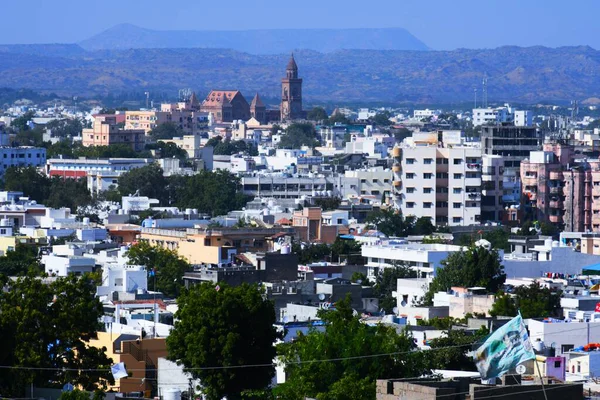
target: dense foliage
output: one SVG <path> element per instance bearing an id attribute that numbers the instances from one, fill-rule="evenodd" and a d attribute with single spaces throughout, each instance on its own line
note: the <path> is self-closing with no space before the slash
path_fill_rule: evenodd
<path id="1" fill-rule="evenodd" d="M 87 187 L 87 182 L 82 179 L 66 179 L 56 176 L 51 178 L 41 173 L 33 167 L 11 167 L 6 170 L 4 178 L 4 186 L 5 190 L 22 192 L 31 199 L 47 206 L 55 208 L 68 207 L 71 211 L 75 212 L 79 206 L 83 206 L 92 202 L 92 197 Z"/>
<path id="2" fill-rule="evenodd" d="M 278 352 L 286 366 L 286 382 L 275 388 L 276 395 L 283 400 L 299 400 L 307 397 L 323 400 L 361 400 L 375 397 L 375 379 L 398 378 L 420 376 L 424 371 L 424 358 L 422 352 L 411 352 L 414 346 L 412 337 L 404 334 L 398 334 L 394 328 L 383 325 L 371 326 L 362 323 L 353 313 L 350 296 L 343 300 L 336 302 L 334 311 L 320 311 L 319 316 L 326 322 L 325 331 L 312 330 L 306 335 L 299 334 L 295 341 L 279 345 Z M 372 357 L 379 354 L 383 356 Z"/>
<path id="3" fill-rule="evenodd" d="M 4 256 L 0 256 L 0 275 L 11 276 L 39 275 L 43 272 L 43 268 L 40 263 L 40 259 L 37 247 L 20 244 L 17 244 L 16 249 L 7 251 Z"/>
<path id="4" fill-rule="evenodd" d="M 327 120 L 328 116 L 326 111 L 324 108 L 320 107 L 315 107 L 313 108 L 307 112 L 307 119 L 313 121 L 317 122 L 321 122 Z"/>
<path id="5" fill-rule="evenodd" d="M 208 400 L 219 400 L 226 396 L 229 399 L 239 399 L 246 391 L 265 390 L 270 384 L 275 372 L 272 362 L 276 354 L 274 343 L 279 336 L 274 326 L 276 321 L 274 307 L 271 301 L 266 300 L 258 286 L 246 284 L 234 287 L 221 283 L 217 287 L 211 283 L 202 283 L 183 293 L 178 299 L 178 310 L 175 315 L 176 320 L 174 328 L 167 339 L 169 358 L 181 364 L 196 378 L 200 379 Z M 257 368 L 234 368 L 241 365 L 265 365 Z M 210 368 L 215 366 L 232 368 Z"/>
<path id="6" fill-rule="evenodd" d="M 374 293 L 379 299 L 379 307 L 387 313 L 392 313 L 397 304 L 397 299 L 392 295 L 397 289 L 397 280 L 405 278 L 417 278 L 417 273 L 408 267 L 406 266 L 399 265 L 392 268 L 384 268 L 377 276 L 374 288 Z"/>
<path id="7" fill-rule="evenodd" d="M 153 158 L 149 151 L 136 151 L 131 148 L 131 146 L 124 144 L 114 144 L 106 146 L 89 146 L 87 147 L 78 142 L 72 143 L 66 140 L 64 140 L 53 144 L 45 143 L 44 145 L 47 149 L 47 159 L 54 158 L 61 156 L 65 158 L 76 158 L 83 157 L 95 159 L 98 158 Z"/>
<path id="8" fill-rule="evenodd" d="M 165 122 L 158 125 L 149 132 L 149 136 L 154 140 L 167 139 L 171 139 L 175 137 L 182 137 L 184 134 L 184 130 L 172 122 Z"/>
<path id="9" fill-rule="evenodd" d="M 310 123 L 294 123 L 289 125 L 285 132 L 281 137 L 278 147 L 285 149 L 297 149 L 303 146 L 307 146 L 313 148 L 320 145 L 314 126 Z"/>
<path id="10" fill-rule="evenodd" d="M 491 316 L 516 316 L 519 310 L 523 318 L 543 318 L 553 316 L 558 316 L 560 313 L 560 304 L 561 292 L 540 286 L 537 282 L 527 286 L 517 286 L 511 294 L 499 293 L 495 302 L 490 312 Z"/>
<path id="11" fill-rule="evenodd" d="M 449 255 L 446 259 L 442 261 L 443 268 L 437 269 L 436 275 L 430 285 L 424 300 L 425 304 L 432 304 L 433 296 L 436 292 L 442 291 L 445 292 L 454 286 L 467 287 L 485 287 L 489 293 L 496 293 L 506 279 L 502 265 L 497 251 L 493 249 L 488 251 L 485 247 L 471 246 L 464 251 L 456 252 Z"/>
<path id="12" fill-rule="evenodd" d="M 105 350 L 87 346 L 85 342 L 94 337 L 99 327 L 99 319 L 103 312 L 101 303 L 95 296 L 96 282 L 90 274 L 79 277 L 73 275 L 48 283 L 36 277 L 29 276 L 14 280 L 2 279 L 1 285 L 6 285 L 6 290 L 0 292 L 0 357 L 0 365 L 31 367 L 31 369 L 4 369 L 0 375 L 0 392 L 5 396 L 23 397 L 25 387 L 32 383 L 37 386 L 61 388 L 66 381 L 80 386 L 85 390 L 92 391 L 114 383 L 110 370 L 111 361 L 105 354 Z"/>
<path id="13" fill-rule="evenodd" d="M 256 146 L 243 140 L 233 141 L 229 139 L 223 140 L 221 136 L 217 136 L 210 139 L 206 144 L 206 146 L 211 146 L 214 148 L 213 153 L 215 155 L 231 155 L 241 153 L 251 156 L 257 156 L 258 152 Z"/>
<path id="14" fill-rule="evenodd" d="M 140 242 L 131 246 L 127 253 L 129 260 L 129 264 L 146 266 L 148 277 L 148 281 L 149 287 L 164 294 L 168 297 L 175 298 L 180 294 L 183 288 L 183 277 L 186 272 L 191 270 L 191 265 L 174 251 L 157 246 L 152 246 L 145 242 Z"/>
<path id="15" fill-rule="evenodd" d="M 411 215 L 405 217 L 398 211 L 390 209 L 380 209 L 370 213 L 367 217 L 366 221 L 367 225 L 376 229 L 387 236 L 404 237 L 410 235 L 429 235 L 435 231 L 435 227 L 432 223 L 430 218 L 424 217 L 417 218 Z"/>

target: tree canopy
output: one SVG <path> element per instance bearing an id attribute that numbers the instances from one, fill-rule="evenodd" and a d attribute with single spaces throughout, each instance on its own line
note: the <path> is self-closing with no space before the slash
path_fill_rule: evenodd
<path id="1" fill-rule="evenodd" d="M 377 125 L 386 127 L 392 124 L 390 120 L 390 113 L 387 111 L 383 111 L 370 118 L 369 117 L 369 121 Z"/>
<path id="2" fill-rule="evenodd" d="M 139 195 L 157 199 L 162 202 L 168 199 L 168 194 L 167 189 L 168 183 L 167 178 L 164 177 L 162 168 L 156 163 L 152 163 L 143 167 L 133 169 L 124 174 L 119 177 L 119 184 L 118 189 L 122 196 L 129 196 L 139 191 Z"/>
<path id="3" fill-rule="evenodd" d="M 47 283 L 36 277 L 28 276 L 13 280 L 0 279 L 8 290 L 0 291 L 0 338 L 0 365 L 21 366 L 39 369 L 5 369 L 0 376 L 0 391 L 5 396 L 23 397 L 24 388 L 30 384 L 47 387 L 61 387 L 66 382 L 81 386 L 84 390 L 93 391 L 114 383 L 110 370 L 111 360 L 105 354 L 106 350 L 87 346 L 86 341 L 95 337 L 99 326 L 99 319 L 103 312 L 101 303 L 95 296 L 96 282 L 92 275 L 86 274 L 80 277 L 72 275 Z"/>
<path id="4" fill-rule="evenodd" d="M 392 293 L 397 290 L 397 280 L 405 278 L 416 278 L 418 274 L 407 266 L 397 265 L 390 268 L 384 268 L 377 276 L 374 288 L 374 293 L 379 299 L 379 307 L 387 313 L 392 313 L 397 304 L 397 300 Z"/>
<path id="5" fill-rule="evenodd" d="M 308 111 L 307 114 L 307 119 L 311 120 L 312 121 L 318 122 L 327 120 L 328 116 L 326 111 L 324 108 L 320 107 L 315 107 Z"/>
<path id="6" fill-rule="evenodd" d="M 69 207 L 74 213 L 78 207 L 87 205 L 92 202 L 92 197 L 87 187 L 87 182 L 82 179 L 66 179 L 56 176 L 51 178 L 41 173 L 35 167 L 11 167 L 6 170 L 4 177 L 4 186 L 5 190 L 14 191 L 20 191 L 33 200 L 50 207 L 58 208 L 63 207 Z"/>
<path id="7" fill-rule="evenodd" d="M 220 136 L 216 136 L 208 140 L 205 146 L 211 146 L 215 149 L 213 151 L 214 155 L 231 155 L 241 153 L 243 153 L 250 156 L 254 156 L 258 155 L 258 150 L 254 145 L 243 140 L 233 141 L 229 139 L 224 139 Z"/>
<path id="8" fill-rule="evenodd" d="M 433 295 L 437 292 L 449 290 L 452 286 L 469 287 L 485 287 L 489 293 L 496 293 L 501 286 L 505 281 L 506 277 L 498 253 L 495 249 L 489 250 L 483 247 L 477 246 L 471 246 L 465 251 L 458 251 L 451 254 L 441 262 L 443 268 L 437 269 L 436 275 L 431 284 L 424 300 L 426 304 L 432 304 Z"/>
<path id="9" fill-rule="evenodd" d="M 234 287 L 221 283 L 217 286 L 211 283 L 202 283 L 183 293 L 178 299 L 178 310 L 175 315 L 176 320 L 174 328 L 167 339 L 169 358 L 183 365 L 194 377 L 200 379 L 208 400 L 219 400 L 226 396 L 229 399 L 240 399 L 243 392 L 265 390 L 270 384 L 275 372 L 272 363 L 276 354 L 274 344 L 279 335 L 273 325 L 276 321 L 274 307 L 271 301 L 266 300 L 258 286 L 246 284 Z M 265 365 L 257 368 L 234 368 L 241 365 Z"/>
<path id="10" fill-rule="evenodd" d="M 157 246 L 153 246 L 145 242 L 140 242 L 131 246 L 127 252 L 129 260 L 129 264 L 146 266 L 149 286 L 171 298 L 175 298 L 181 293 L 183 286 L 183 277 L 186 272 L 191 270 L 191 265 L 174 251 Z"/>
<path id="11" fill-rule="evenodd" d="M 366 223 L 370 226 L 378 230 L 388 236 L 394 236 L 401 237 L 411 235 L 429 235 L 435 231 L 435 227 L 432 223 L 430 218 L 424 217 L 417 218 L 411 215 L 405 217 L 398 211 L 389 208 L 387 209 L 380 209 L 372 212 L 367 216 Z"/>
<path id="12" fill-rule="evenodd" d="M 285 132 L 281 137 L 278 147 L 285 149 L 297 149 L 303 146 L 307 146 L 313 148 L 319 145 L 315 128 L 311 123 L 294 123 L 289 125 Z"/>
<path id="13" fill-rule="evenodd" d="M 540 286 L 536 281 L 528 286 L 519 286 L 515 288 L 512 294 L 503 293 L 499 293 L 495 302 L 490 312 L 491 316 L 516 316 L 519 310 L 523 318 L 544 318 L 559 315 L 561 292 Z"/>
<path id="14" fill-rule="evenodd" d="M 52 131 L 52 136 L 57 137 L 73 137 L 80 136 L 84 127 L 82 121 L 76 118 L 72 119 L 57 119 L 53 120 L 46 124 L 46 129 Z"/>
<path id="15" fill-rule="evenodd" d="M 361 400 L 375 397 L 375 379 L 398 378 L 420 376 L 424 371 L 424 358 L 422 352 L 411 352 L 414 346 L 413 339 L 405 334 L 398 334 L 395 329 L 381 324 L 371 326 L 361 323 L 358 316 L 354 316 L 351 306 L 351 299 L 348 297 L 335 303 L 335 310 L 318 312 L 325 323 L 325 332 L 312 329 L 307 335 L 299 334 L 295 341 L 278 345 L 278 353 L 285 364 L 286 382 L 273 389 L 278 398 L 285 400 L 299 400 L 307 397 L 328 400 Z M 374 357 L 374 354 L 394 354 Z M 333 359 L 337 361 L 326 361 Z"/>
<path id="16" fill-rule="evenodd" d="M 184 134 L 184 130 L 172 122 L 166 122 L 158 125 L 149 132 L 149 136 L 154 140 L 167 139 L 171 139 L 174 137 L 182 137 Z"/>

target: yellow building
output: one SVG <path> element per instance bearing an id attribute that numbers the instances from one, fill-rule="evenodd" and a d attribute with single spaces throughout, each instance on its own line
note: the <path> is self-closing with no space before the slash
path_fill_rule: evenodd
<path id="1" fill-rule="evenodd" d="M 150 228 L 142 228 L 140 240 L 147 241 L 149 244 L 175 250 L 191 264 L 222 264 L 230 262 L 233 254 L 245 252 L 262 252 L 269 251 L 272 246 L 271 236 L 290 229 L 280 228 L 257 228 L 237 229 L 233 228 L 203 229 L 174 230 Z"/>
<path id="2" fill-rule="evenodd" d="M 150 397 L 152 392 L 156 393 L 156 371 L 159 357 L 167 357 L 166 338 L 161 338 L 141 339 L 135 335 L 127 334 L 114 334 L 110 332 L 97 332 L 97 339 L 93 339 L 89 341 L 89 345 L 100 349 L 104 347 L 107 356 L 113 360 L 113 364 L 123 362 L 128 373 L 129 377 L 116 380 L 114 386 L 111 386 L 107 389 L 125 393 L 136 392 L 144 392 L 146 398 Z"/>

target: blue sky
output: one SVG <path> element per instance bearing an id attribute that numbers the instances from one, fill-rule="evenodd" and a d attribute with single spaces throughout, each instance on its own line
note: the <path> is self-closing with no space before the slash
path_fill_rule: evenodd
<path id="1" fill-rule="evenodd" d="M 404 27 L 431 48 L 438 50 L 461 48 L 491 48 L 503 45 L 518 45 L 523 46 L 542 45 L 554 47 L 568 45 L 589 45 L 600 50 L 600 25 L 596 20 L 600 14 L 600 0 L 408 0 L 306 0 L 302 1 L 286 0 L 173 1 L 161 0 L 11 0 L 2 2 L 0 30 L 0 43 L 72 43 L 89 37 L 119 23 L 129 23 L 152 29 L 169 30 L 177 29 L 216 30 L 274 28 L 339 28 Z"/>

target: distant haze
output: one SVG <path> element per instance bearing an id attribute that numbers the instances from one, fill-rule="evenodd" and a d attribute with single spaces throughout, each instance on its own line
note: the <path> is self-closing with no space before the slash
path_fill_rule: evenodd
<path id="1" fill-rule="evenodd" d="M 506 45 L 529 46 L 540 45 L 550 47 L 587 45 L 600 49 L 600 25 L 596 22 L 600 11 L 600 2 L 596 0 L 577 0 L 569 2 L 562 0 L 529 1 L 519 0 L 430 0 L 426 2 L 418 0 L 389 0 L 368 2 L 356 0 L 304 0 L 292 1 L 270 0 L 230 0 L 226 2 L 166 2 L 162 0 L 114 0 L 92 1 L 68 0 L 2 1 L 2 23 L 0 27 L 0 43 L 11 44 L 42 43 L 78 43 L 124 22 L 152 30 L 175 31 L 233 31 L 275 29 L 331 29 L 400 27 L 405 29 L 433 50 L 450 50 L 460 48 L 494 48 Z"/>
<path id="2" fill-rule="evenodd" d="M 427 50 L 427 46 L 402 28 L 360 29 L 321 29 L 303 30 L 299 29 L 228 31 L 160 31 L 145 29 L 129 24 L 121 24 L 79 43 L 86 50 L 106 50 L 140 48 L 214 48 L 231 49 L 256 54 L 280 54 L 299 49 L 308 49 L 323 52 L 328 52 L 342 49 Z"/>

